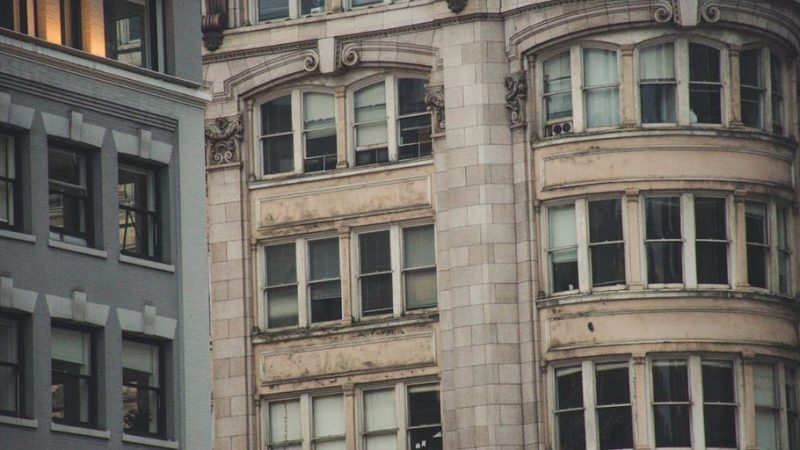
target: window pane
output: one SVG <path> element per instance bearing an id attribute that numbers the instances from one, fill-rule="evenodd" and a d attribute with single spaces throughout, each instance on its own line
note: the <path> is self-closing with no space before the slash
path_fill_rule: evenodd
<path id="1" fill-rule="evenodd" d="M 435 266 L 435 255 L 434 230 L 433 226 L 425 226 L 421 227 L 407 228 L 403 229 L 404 268 Z"/>
<path id="2" fill-rule="evenodd" d="M 339 267 L 339 241 L 337 238 L 329 239 L 309 241 L 309 253 L 310 281 L 339 278 L 340 274 Z"/>
<path id="3" fill-rule="evenodd" d="M 631 409 L 629 406 L 621 407 L 598 409 L 597 416 L 600 441 L 600 450 L 609 450 L 633 448 L 632 431 L 632 422 Z"/>
<path id="4" fill-rule="evenodd" d="M 302 439 L 300 420 L 300 404 L 299 400 L 291 400 L 287 401 L 269 403 L 269 443 L 278 443 L 290 441 L 297 441 Z"/>
<path id="5" fill-rule="evenodd" d="M 567 91 L 571 89 L 571 85 L 570 52 L 564 52 L 547 60 L 543 65 L 544 77 L 544 87 L 545 93 L 549 93 Z"/>
<path id="6" fill-rule="evenodd" d="M 13 180 L 15 177 L 15 163 L 13 141 L 11 137 L 0 135 L 0 224 L 10 225 L 14 225 L 14 202 L 15 198 L 14 185 L 13 181 L 9 181 L 3 180 L 3 178 Z"/>
<path id="7" fill-rule="evenodd" d="M 682 244 L 679 242 L 651 242 L 646 245 L 648 266 L 648 282 L 652 284 L 677 283 L 682 283 Z"/>
<path id="8" fill-rule="evenodd" d="M 267 323 L 269 328 L 273 328 L 289 326 L 294 326 L 298 324 L 298 311 L 297 286 L 284 287 L 267 289 Z"/>
<path id="9" fill-rule="evenodd" d="M 364 392 L 363 398 L 364 406 L 364 424 L 366 432 L 392 429 L 396 427 L 395 410 L 395 404 L 394 402 L 395 392 L 392 388 L 387 390 L 371 391 Z"/>
<path id="10" fill-rule="evenodd" d="M 360 150 L 356 152 L 356 165 L 361 165 L 379 163 L 388 161 L 388 150 L 385 146 L 384 148 L 365 150 Z"/>
<path id="11" fill-rule="evenodd" d="M 365 438 L 366 450 L 397 450 L 397 437 L 395 433 L 389 434 L 368 436 Z"/>
<path id="12" fill-rule="evenodd" d="M 774 368 L 771 365 L 757 364 L 754 367 L 754 399 L 756 406 L 776 407 L 777 405 Z"/>
<path id="13" fill-rule="evenodd" d="M 712 47 L 695 43 L 690 43 L 689 47 L 690 55 L 690 80 L 694 82 L 720 82 L 720 51 Z"/>
<path id="14" fill-rule="evenodd" d="M 159 347 L 155 345 L 127 340 L 123 340 L 122 353 L 122 365 L 124 369 L 129 369 L 138 373 L 136 382 L 151 387 L 159 387 Z"/>
<path id="15" fill-rule="evenodd" d="M 355 116 L 355 122 L 360 123 L 386 119 L 385 96 L 385 87 L 383 81 L 364 88 L 356 92 L 354 96 Z"/>
<path id="16" fill-rule="evenodd" d="M 89 380 L 74 376 L 74 364 L 52 361 L 53 372 L 51 378 L 51 398 L 52 412 L 51 416 L 55 421 L 78 425 L 89 425 L 89 407 L 90 387 Z"/>
<path id="17" fill-rule="evenodd" d="M 654 197 L 645 199 L 646 213 L 646 239 L 681 239 L 680 197 Z"/>
<path id="18" fill-rule="evenodd" d="M 75 152 L 50 148 L 48 152 L 48 179 L 77 186 L 86 186 L 86 160 L 85 155 Z"/>
<path id="19" fill-rule="evenodd" d="M 91 367 L 90 364 L 90 351 L 91 337 L 88 333 L 60 328 L 53 327 L 51 333 L 51 359 L 71 364 L 69 372 L 82 375 L 89 375 Z"/>
<path id="20" fill-rule="evenodd" d="M 643 123 L 676 123 L 676 111 L 675 104 L 676 92 L 675 85 L 671 84 L 649 84 L 641 86 L 641 111 Z"/>
<path id="21" fill-rule="evenodd" d="M 589 201 L 589 228 L 590 242 L 593 243 L 611 241 L 619 241 L 623 240 L 622 227 L 622 218 L 621 201 L 617 199 Z"/>
<path id="22" fill-rule="evenodd" d="M 571 117 L 572 115 L 571 93 L 567 92 L 568 93 L 550 95 L 545 98 L 545 106 L 548 121 L 563 118 Z"/>
<path id="23" fill-rule="evenodd" d="M 409 431 L 409 450 L 442 450 L 442 437 L 441 426 L 434 426 L 430 427 L 427 427 L 415 429 Z"/>
<path id="24" fill-rule="evenodd" d="M 11 363 L 18 363 L 18 332 L 17 321 L 0 317 L 0 362 Z"/>
<path id="25" fill-rule="evenodd" d="M 667 361 L 653 361 L 652 365 L 653 379 L 653 397 L 655 402 L 688 402 L 688 374 L 686 361 L 678 360 L 671 360 Z"/>
<path id="26" fill-rule="evenodd" d="M 703 395 L 704 402 L 716 402 L 735 403 L 735 391 L 733 369 L 733 364 L 729 361 L 702 361 Z"/>
<path id="27" fill-rule="evenodd" d="M 746 241 L 749 243 L 759 243 L 764 244 L 768 243 L 767 236 L 766 204 L 758 202 L 746 202 L 746 212 L 745 216 L 746 222 Z"/>
<path id="28" fill-rule="evenodd" d="M 783 108 L 783 65 L 781 60 L 773 53 L 770 58 L 771 72 L 772 108 L 772 132 L 776 134 L 783 134 L 784 113 Z"/>
<path id="29" fill-rule="evenodd" d="M 441 423 L 439 393 L 438 389 L 432 389 L 427 387 L 423 389 L 409 388 L 408 397 L 409 422 L 407 426 L 414 427 L 424 425 L 431 425 Z"/>
<path id="30" fill-rule="evenodd" d="M 385 144 L 387 141 L 387 124 L 385 120 L 383 121 L 358 125 L 356 128 L 356 146 L 367 146 Z"/>
<path id="31" fill-rule="evenodd" d="M 549 229 L 549 248 L 554 249 L 564 247 L 577 245 L 576 235 L 575 209 L 573 204 L 563 206 L 548 208 Z"/>
<path id="32" fill-rule="evenodd" d="M 557 413 L 557 420 L 559 444 L 560 450 L 585 450 L 585 439 L 584 418 L 583 411 L 572 411 L 572 412 Z"/>
<path id="33" fill-rule="evenodd" d="M 562 368 L 556 370 L 556 408 L 559 410 L 575 408 L 579 408 L 583 406 L 582 381 L 581 366 Z"/>
<path id="34" fill-rule="evenodd" d="M 272 19 L 289 17 L 289 8 L 287 0 L 258 0 L 258 11 L 259 21 L 271 20 Z"/>
<path id="35" fill-rule="evenodd" d="M 610 286 L 612 285 L 625 284 L 625 267 L 624 244 L 622 243 L 593 246 L 590 247 L 592 270 L 592 283 L 594 287 Z"/>
<path id="36" fill-rule="evenodd" d="M 584 87 L 590 87 L 599 86 L 616 85 L 618 81 L 617 55 L 616 51 L 611 50 L 587 48 L 583 50 L 584 78 Z"/>
<path id="37" fill-rule="evenodd" d="M 144 67 L 155 67 L 150 52 L 155 31 L 151 28 L 155 21 L 154 13 L 148 7 L 148 2 L 143 2 L 116 0 L 106 0 L 104 4 L 106 39 L 106 56 L 128 64 Z M 80 5 L 77 1 L 73 5 Z M 81 15 L 78 10 L 76 16 Z M 73 26 L 79 24 L 73 22 Z"/>
<path id="38" fill-rule="evenodd" d="M 400 159 L 414 158 L 429 155 L 431 152 L 431 118 L 428 113 L 399 119 L 399 131 Z"/>
<path id="39" fill-rule="evenodd" d="M 704 405 L 705 439 L 706 447 L 727 448 L 737 448 L 736 429 L 736 407 L 732 406 L 710 405 Z"/>
<path id="40" fill-rule="evenodd" d="M 656 446 L 661 447 L 690 447 L 691 443 L 690 426 L 689 405 L 654 405 L 654 411 L 655 433 Z"/>
<path id="41" fill-rule="evenodd" d="M 695 198 L 695 213 L 696 235 L 696 239 L 708 239 L 723 240 L 727 239 L 726 222 L 726 204 L 725 199 L 719 198 L 698 198 Z"/>
<path id="42" fill-rule="evenodd" d="M 313 397 L 313 437 L 316 438 L 328 436 L 337 436 L 345 434 L 344 417 L 345 417 L 343 399 L 343 395 L 333 395 L 335 396 Z"/>
<path id="43" fill-rule="evenodd" d="M 726 243 L 696 242 L 696 255 L 697 277 L 698 282 L 702 284 L 728 284 L 728 275 L 727 258 L 728 248 Z"/>
<path id="44" fill-rule="evenodd" d="M 598 364 L 596 367 L 596 401 L 597 405 L 603 405 L 626 404 L 630 403 L 630 398 L 628 374 L 628 368 L 626 363 L 618 364 Z"/>
<path id="45" fill-rule="evenodd" d="M 18 399 L 20 394 L 19 389 L 19 373 L 16 368 L 4 366 L 0 366 L 0 412 L 15 415 L 19 414 Z"/>
<path id="46" fill-rule="evenodd" d="M 421 79 L 400 79 L 398 82 L 398 110 L 400 115 L 404 115 L 414 113 L 426 111 L 426 106 L 424 101 L 425 93 L 425 87 L 426 81 Z"/>
<path id="47" fill-rule="evenodd" d="M 747 245 L 747 264 L 748 282 L 750 286 L 763 288 L 767 288 L 768 249 L 764 247 L 752 245 Z"/>
<path id="48" fill-rule="evenodd" d="M 619 109 L 619 94 L 617 86 L 616 87 L 600 88 L 585 91 L 586 117 L 586 127 L 591 128 L 606 127 L 620 124 Z"/>
<path id="49" fill-rule="evenodd" d="M 666 81 L 675 79 L 674 64 L 674 44 L 669 43 L 653 46 L 640 50 L 639 55 L 639 72 L 640 80 L 645 81 Z"/>
<path id="50" fill-rule="evenodd" d="M 777 418 L 772 410 L 756 410 L 756 440 L 758 448 L 764 450 L 778 450 L 778 431 Z"/>
<path id="51" fill-rule="evenodd" d="M 311 311 L 312 323 L 316 323 L 341 319 L 342 310 L 341 303 L 341 282 L 338 280 L 330 282 L 318 283 L 313 284 L 310 289 L 311 303 Z"/>
<path id="52" fill-rule="evenodd" d="M 365 315 L 391 312 L 393 308 L 392 279 L 391 273 L 367 276 L 361 278 L 362 311 Z"/>
<path id="53" fill-rule="evenodd" d="M 306 161 L 305 172 L 311 172 L 321 170 L 329 170 L 335 168 L 336 163 L 337 145 L 335 117 L 335 104 L 333 95 L 317 93 L 305 93 L 303 97 L 304 106 L 305 158 L 315 158 Z"/>
<path id="54" fill-rule="evenodd" d="M 271 101 L 262 105 L 261 108 L 262 134 L 268 135 L 292 131 L 292 125 L 291 96 L 287 95 Z"/>
<path id="55" fill-rule="evenodd" d="M 740 91 L 742 121 L 744 125 L 751 127 L 758 128 L 762 126 L 761 109 L 762 97 L 762 93 L 759 89 L 747 88 L 743 86 Z"/>
<path id="56" fill-rule="evenodd" d="M 762 72 L 761 68 L 762 64 L 762 55 L 760 49 L 740 51 L 740 84 L 757 87 L 762 87 Z"/>
<path id="57" fill-rule="evenodd" d="M 346 450 L 345 445 L 345 441 L 343 438 L 338 440 L 328 441 L 314 442 L 314 450 Z"/>
<path id="58" fill-rule="evenodd" d="M 411 309 L 436 305 L 437 301 L 437 295 L 436 272 L 435 268 L 426 270 L 421 270 L 405 273 L 405 289 L 406 305 L 407 309 Z"/>
<path id="59" fill-rule="evenodd" d="M 146 389 L 137 385 L 136 376 L 127 369 L 123 369 L 123 381 L 130 384 L 122 385 L 123 419 L 124 433 L 143 435 L 159 435 L 159 404 L 160 400 L 158 392 Z"/>
<path id="60" fill-rule="evenodd" d="M 303 15 L 314 14 L 318 14 L 324 12 L 324 0 L 301 0 L 301 9 L 300 14 Z"/>
<path id="61" fill-rule="evenodd" d="M 699 123 L 718 124 L 722 122 L 721 107 L 721 87 L 714 85 L 710 86 L 702 85 L 692 85 L 690 88 L 690 121 L 692 124 Z"/>
<path id="62" fill-rule="evenodd" d="M 284 244 L 265 247 L 267 279 L 267 286 L 274 286 L 292 284 L 296 283 L 296 270 L 295 247 L 295 243 Z"/>
<path id="63" fill-rule="evenodd" d="M 386 271 L 391 271 L 390 247 L 389 243 L 390 235 L 389 230 L 369 233 L 363 233 L 359 235 L 360 271 L 363 274 Z"/>
<path id="64" fill-rule="evenodd" d="M 333 95 L 327 94 L 310 92 L 303 95 L 304 130 L 306 130 L 335 127 L 335 103 Z"/>
<path id="65" fill-rule="evenodd" d="M 262 143 L 264 174 L 270 174 L 286 172 L 290 172 L 294 170 L 293 148 L 293 139 L 292 134 L 263 138 Z"/>
<path id="66" fill-rule="evenodd" d="M 573 248 L 569 249 L 559 250 L 551 252 L 551 257 L 553 284 L 553 291 L 557 292 L 578 289 L 577 249 Z"/>

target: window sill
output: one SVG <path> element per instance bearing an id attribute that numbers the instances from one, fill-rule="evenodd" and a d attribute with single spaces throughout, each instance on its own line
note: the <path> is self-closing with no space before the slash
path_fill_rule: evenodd
<path id="1" fill-rule="evenodd" d="M 51 431 L 56 432 L 77 435 L 91 437 L 101 439 L 110 439 L 110 432 L 107 430 L 100 430 L 75 426 L 61 424 L 53 422 L 55 423 L 51 423 Z"/>
<path id="2" fill-rule="evenodd" d="M 134 435 L 123 433 L 122 437 L 122 441 L 127 443 L 136 444 L 154 447 L 172 449 L 178 449 L 179 445 L 177 441 L 168 440 L 164 439 L 152 438 Z"/>
<path id="3" fill-rule="evenodd" d="M 145 259 L 122 254 L 120 254 L 119 261 L 123 263 L 149 268 L 166 272 L 175 273 L 175 266 L 173 265 L 152 261 Z"/>
<path id="4" fill-rule="evenodd" d="M 70 244 L 55 240 L 50 239 L 48 244 L 50 247 L 82 254 L 95 257 L 100 258 L 106 259 L 108 255 L 106 251 L 87 247 L 83 247 L 78 245 Z"/>
<path id="5" fill-rule="evenodd" d="M 17 417 L 8 416 L 0 415 L 0 424 L 8 425 L 26 428 L 34 429 L 38 429 L 38 420 L 34 419 L 29 419 Z"/>
<path id="6" fill-rule="evenodd" d="M 0 238 L 4 238 L 16 240 L 31 243 L 36 243 L 37 239 L 36 235 L 27 234 L 15 231 L 0 228 Z"/>

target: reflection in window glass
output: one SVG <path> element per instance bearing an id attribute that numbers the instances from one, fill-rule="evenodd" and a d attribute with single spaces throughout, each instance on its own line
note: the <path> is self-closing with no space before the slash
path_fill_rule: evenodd
<path id="1" fill-rule="evenodd" d="M 267 320 L 267 327 L 272 328 L 291 326 L 296 326 L 298 321 L 297 283 L 296 272 L 295 243 L 290 243 L 265 247 L 266 271 L 266 287 L 265 292 Z"/>
<path id="2" fill-rule="evenodd" d="M 164 399 L 162 393 L 160 365 L 160 350 L 158 345 L 128 340 L 123 340 L 122 364 L 123 370 L 123 382 L 122 391 L 124 432 L 129 434 L 159 436 L 163 434 L 163 406 Z"/>
<path id="3" fill-rule="evenodd" d="M 80 426 L 91 426 L 94 421 L 93 401 L 94 389 L 92 354 L 92 339 L 89 333 L 65 328 L 53 327 L 51 331 L 51 379 L 52 419 L 56 422 Z"/>
<path id="4" fill-rule="evenodd" d="M 89 245 L 88 225 L 90 220 L 89 211 L 88 168 L 87 155 L 81 152 L 51 146 L 48 151 L 49 205 L 50 229 L 50 238 L 78 245 Z"/>
<path id="5" fill-rule="evenodd" d="M 289 17 L 289 7 L 288 0 L 258 0 L 258 21 L 264 21 Z"/>
<path id="6" fill-rule="evenodd" d="M 16 215 L 15 210 L 17 207 L 16 197 L 18 188 L 17 183 L 15 155 L 14 141 L 12 137 L 0 134 L 0 227 L 6 227 L 13 228 L 16 223 Z"/>
<path id="7" fill-rule="evenodd" d="M 390 253 L 390 233 L 389 230 L 369 233 L 359 234 L 360 276 L 361 302 L 361 311 L 363 315 L 390 313 L 393 308 L 392 273 Z"/>
<path id="8" fill-rule="evenodd" d="M 722 100 L 722 88 L 720 70 L 720 51 L 712 47 L 695 43 L 689 43 L 690 73 L 690 123 L 717 124 L 722 122 L 721 104 Z"/>
<path id="9" fill-rule="evenodd" d="M 104 5 L 106 40 L 106 56 L 128 64 L 158 70 L 159 66 L 157 45 L 158 35 L 161 31 L 160 16 L 161 1 L 156 0 L 105 0 Z"/>
<path id="10" fill-rule="evenodd" d="M 682 242 L 680 197 L 653 197 L 645 199 L 646 231 L 645 244 L 646 242 L 648 274 L 648 283 L 653 284 L 679 283 L 683 282 L 682 273 Z"/>
<path id="11" fill-rule="evenodd" d="M 287 95 L 273 100 L 261 106 L 261 135 L 263 173 L 266 175 L 294 171 L 294 166 L 292 126 L 291 116 L 292 118 L 291 96 Z"/>
<path id="12" fill-rule="evenodd" d="M 156 209 L 157 199 L 157 186 L 155 170 L 147 167 L 128 164 L 120 164 L 118 168 L 118 181 L 117 190 L 119 205 L 119 239 L 121 252 L 139 257 L 156 259 L 160 257 L 159 238 L 159 216 Z"/>
<path id="13" fill-rule="evenodd" d="M 430 155 L 432 150 L 431 139 L 431 118 L 424 101 L 426 80 L 405 78 L 397 81 L 398 93 L 398 131 L 399 159 L 410 159 Z"/>
<path id="14" fill-rule="evenodd" d="M 21 397 L 23 393 L 21 387 L 23 381 L 22 374 L 23 367 L 21 363 L 20 352 L 20 321 L 9 317 L 0 316 L 0 415 L 6 415 L 17 416 L 21 415 Z"/>
<path id="15" fill-rule="evenodd" d="M 639 68 L 642 123 L 676 123 L 676 86 L 674 56 L 674 44 L 668 43 L 642 49 L 639 53 Z"/>

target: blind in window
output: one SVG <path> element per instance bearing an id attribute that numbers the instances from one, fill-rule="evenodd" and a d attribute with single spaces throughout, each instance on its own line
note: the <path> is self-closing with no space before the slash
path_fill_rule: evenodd
<path id="1" fill-rule="evenodd" d="M 410 228 L 403 230 L 404 240 L 404 267 L 409 268 L 431 266 L 435 265 L 435 251 L 433 227 L 431 226 Z"/>
<path id="2" fill-rule="evenodd" d="M 616 52 L 602 49 L 587 49 L 584 49 L 584 87 L 590 87 L 608 85 L 617 85 L 618 73 Z"/>
<path id="3" fill-rule="evenodd" d="M 158 382 L 158 347 L 154 345 L 126 340 L 123 340 L 123 344 L 122 363 L 124 368 L 131 369 L 141 372 L 151 374 L 151 386 Z"/>
<path id="4" fill-rule="evenodd" d="M 650 47 L 640 50 L 639 57 L 640 79 L 644 81 L 651 81 L 674 80 L 675 76 L 674 69 L 674 45 L 670 43 Z"/>
<path id="5" fill-rule="evenodd" d="M 52 359 L 81 365 L 81 374 L 88 374 L 90 351 L 90 338 L 87 333 L 59 328 L 53 328 L 51 334 L 51 355 Z"/>
<path id="6" fill-rule="evenodd" d="M 372 431 L 383 430 L 395 428 L 396 424 L 395 415 L 394 394 L 394 390 L 382 390 L 380 391 L 372 391 L 364 393 L 364 413 L 365 431 L 369 432 Z"/>
<path id="7" fill-rule="evenodd" d="M 278 443 L 290 441 L 296 441 L 302 439 L 300 424 L 300 404 L 299 400 L 293 400 L 289 401 L 270 403 L 269 407 L 270 423 L 270 430 L 269 434 L 271 443 Z"/>
<path id="8" fill-rule="evenodd" d="M 551 249 L 577 245 L 576 236 L 575 214 L 574 205 L 568 205 L 549 209 L 549 240 Z"/>
<path id="9" fill-rule="evenodd" d="M 335 396 L 317 397 L 313 399 L 313 429 L 315 438 L 330 436 L 340 436 L 345 434 L 344 423 L 344 415 L 343 398 L 340 394 Z"/>
<path id="10" fill-rule="evenodd" d="M 339 278 L 339 243 L 338 239 L 327 239 L 309 242 L 310 276 L 311 281 L 336 278 Z"/>
<path id="11" fill-rule="evenodd" d="M 306 130 L 335 127 L 335 103 L 333 95 L 320 93 L 305 93 L 303 99 L 304 127 Z"/>
<path id="12" fill-rule="evenodd" d="M 385 96 L 385 87 L 383 81 L 362 89 L 356 92 L 354 97 L 355 111 L 355 121 L 358 123 L 380 120 L 386 118 Z"/>

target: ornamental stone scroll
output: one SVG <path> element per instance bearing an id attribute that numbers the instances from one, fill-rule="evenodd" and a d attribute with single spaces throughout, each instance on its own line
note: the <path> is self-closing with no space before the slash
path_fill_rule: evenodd
<path id="1" fill-rule="evenodd" d="M 205 127 L 205 133 L 208 162 L 209 166 L 222 165 L 240 162 L 240 152 L 239 148 L 241 140 L 243 136 L 242 115 L 238 114 L 233 116 L 216 118 L 213 123 L 209 124 Z"/>
<path id="2" fill-rule="evenodd" d="M 440 135 L 444 133 L 446 127 L 444 90 L 443 86 L 437 85 L 438 86 L 426 85 L 426 93 L 424 99 L 427 109 L 432 114 L 433 130 L 433 135 Z"/>

